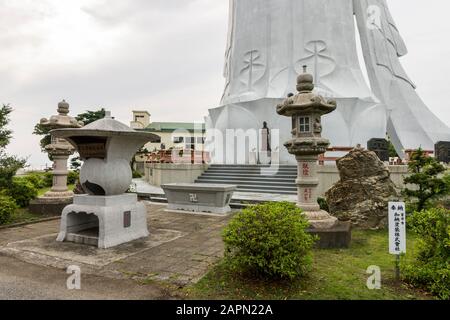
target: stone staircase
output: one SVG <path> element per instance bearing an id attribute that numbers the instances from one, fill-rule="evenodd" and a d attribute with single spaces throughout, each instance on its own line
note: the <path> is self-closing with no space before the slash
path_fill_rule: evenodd
<path id="1" fill-rule="evenodd" d="M 198 183 L 221 184 L 229 184 L 238 186 L 237 192 L 265 193 L 278 194 L 290 194 L 295 195 L 297 191 L 295 180 L 297 176 L 297 170 L 296 166 L 288 165 L 281 165 L 277 168 L 272 168 L 268 166 L 258 165 L 212 165 L 194 182 Z"/>

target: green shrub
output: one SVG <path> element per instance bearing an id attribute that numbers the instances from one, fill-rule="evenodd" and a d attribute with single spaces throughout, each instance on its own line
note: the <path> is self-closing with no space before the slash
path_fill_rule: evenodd
<path id="1" fill-rule="evenodd" d="M 320 209 L 328 212 L 330 211 L 329 208 L 327 201 L 325 198 L 320 198 L 319 196 L 318 201 L 319 206 L 320 204 Z"/>
<path id="2" fill-rule="evenodd" d="M 10 221 L 11 218 L 15 212 L 17 208 L 17 206 L 13 199 L 9 197 L 4 195 L 0 195 L 0 225 L 4 224 Z"/>
<path id="3" fill-rule="evenodd" d="M 441 299 L 450 299 L 450 210 L 443 208 L 435 208 L 420 212 L 416 212 L 408 218 L 408 223 L 410 227 L 419 237 L 417 245 L 417 253 L 414 262 L 405 266 L 404 269 L 405 280 L 413 285 L 427 289 Z"/>
<path id="4" fill-rule="evenodd" d="M 44 188 L 46 187 L 45 183 L 45 179 L 43 174 L 42 173 L 32 172 L 25 176 L 17 178 L 14 179 L 23 179 L 32 183 L 35 188 L 39 189 Z"/>
<path id="5" fill-rule="evenodd" d="M 142 174 L 137 171 L 133 170 L 133 179 L 138 179 L 143 177 Z"/>
<path id="6" fill-rule="evenodd" d="M 67 180 L 68 185 L 75 185 L 77 182 L 79 178 L 79 173 L 75 171 L 69 171 L 68 175 Z"/>
<path id="7" fill-rule="evenodd" d="M 14 199 L 14 200 L 18 206 L 24 208 L 28 206 L 31 200 L 35 199 L 38 194 L 38 189 L 30 182 L 25 179 L 15 178 L 12 183 L 11 187 L 6 191 L 7 195 Z"/>
<path id="8" fill-rule="evenodd" d="M 46 172 L 44 175 L 44 187 L 49 188 L 53 186 L 53 173 L 49 172 Z"/>
<path id="9" fill-rule="evenodd" d="M 305 231 L 309 224 L 299 208 L 295 204 L 284 202 L 282 203 L 269 203 L 250 207 L 243 210 L 233 218 L 223 232 L 223 238 L 225 245 L 225 263 L 234 270 L 254 272 L 263 275 L 278 278 L 287 278 L 292 279 L 306 274 L 310 269 L 312 262 L 312 248 L 316 239 Z"/>

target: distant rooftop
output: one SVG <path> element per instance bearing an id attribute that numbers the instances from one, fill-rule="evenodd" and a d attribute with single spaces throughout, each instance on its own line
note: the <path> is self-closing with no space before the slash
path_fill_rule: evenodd
<path id="1" fill-rule="evenodd" d="M 205 124 L 195 123 L 168 122 L 153 122 L 148 126 L 144 129 L 140 129 L 142 130 L 150 132 L 172 132 L 176 130 L 185 130 L 190 132 L 199 131 L 200 127 L 203 132 L 205 131 Z"/>

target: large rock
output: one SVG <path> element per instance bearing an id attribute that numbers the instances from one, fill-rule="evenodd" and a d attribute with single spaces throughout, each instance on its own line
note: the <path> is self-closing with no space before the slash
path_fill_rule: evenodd
<path id="1" fill-rule="evenodd" d="M 356 227 L 366 229 L 376 229 L 385 227 L 388 222 L 388 202 L 396 198 L 398 195 L 395 185 L 391 180 L 389 169 L 379 159 L 374 152 L 356 148 L 347 155 L 337 161 L 337 165 L 340 173 L 340 181 L 333 186 L 326 194 L 326 196 L 331 214 L 335 216 L 342 221 L 350 221 Z"/>

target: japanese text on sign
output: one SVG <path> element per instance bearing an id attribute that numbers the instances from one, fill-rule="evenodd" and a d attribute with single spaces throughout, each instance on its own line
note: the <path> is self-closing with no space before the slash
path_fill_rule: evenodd
<path id="1" fill-rule="evenodd" d="M 406 252 L 406 217 L 405 202 L 389 202 L 389 253 L 395 255 L 399 255 Z"/>

